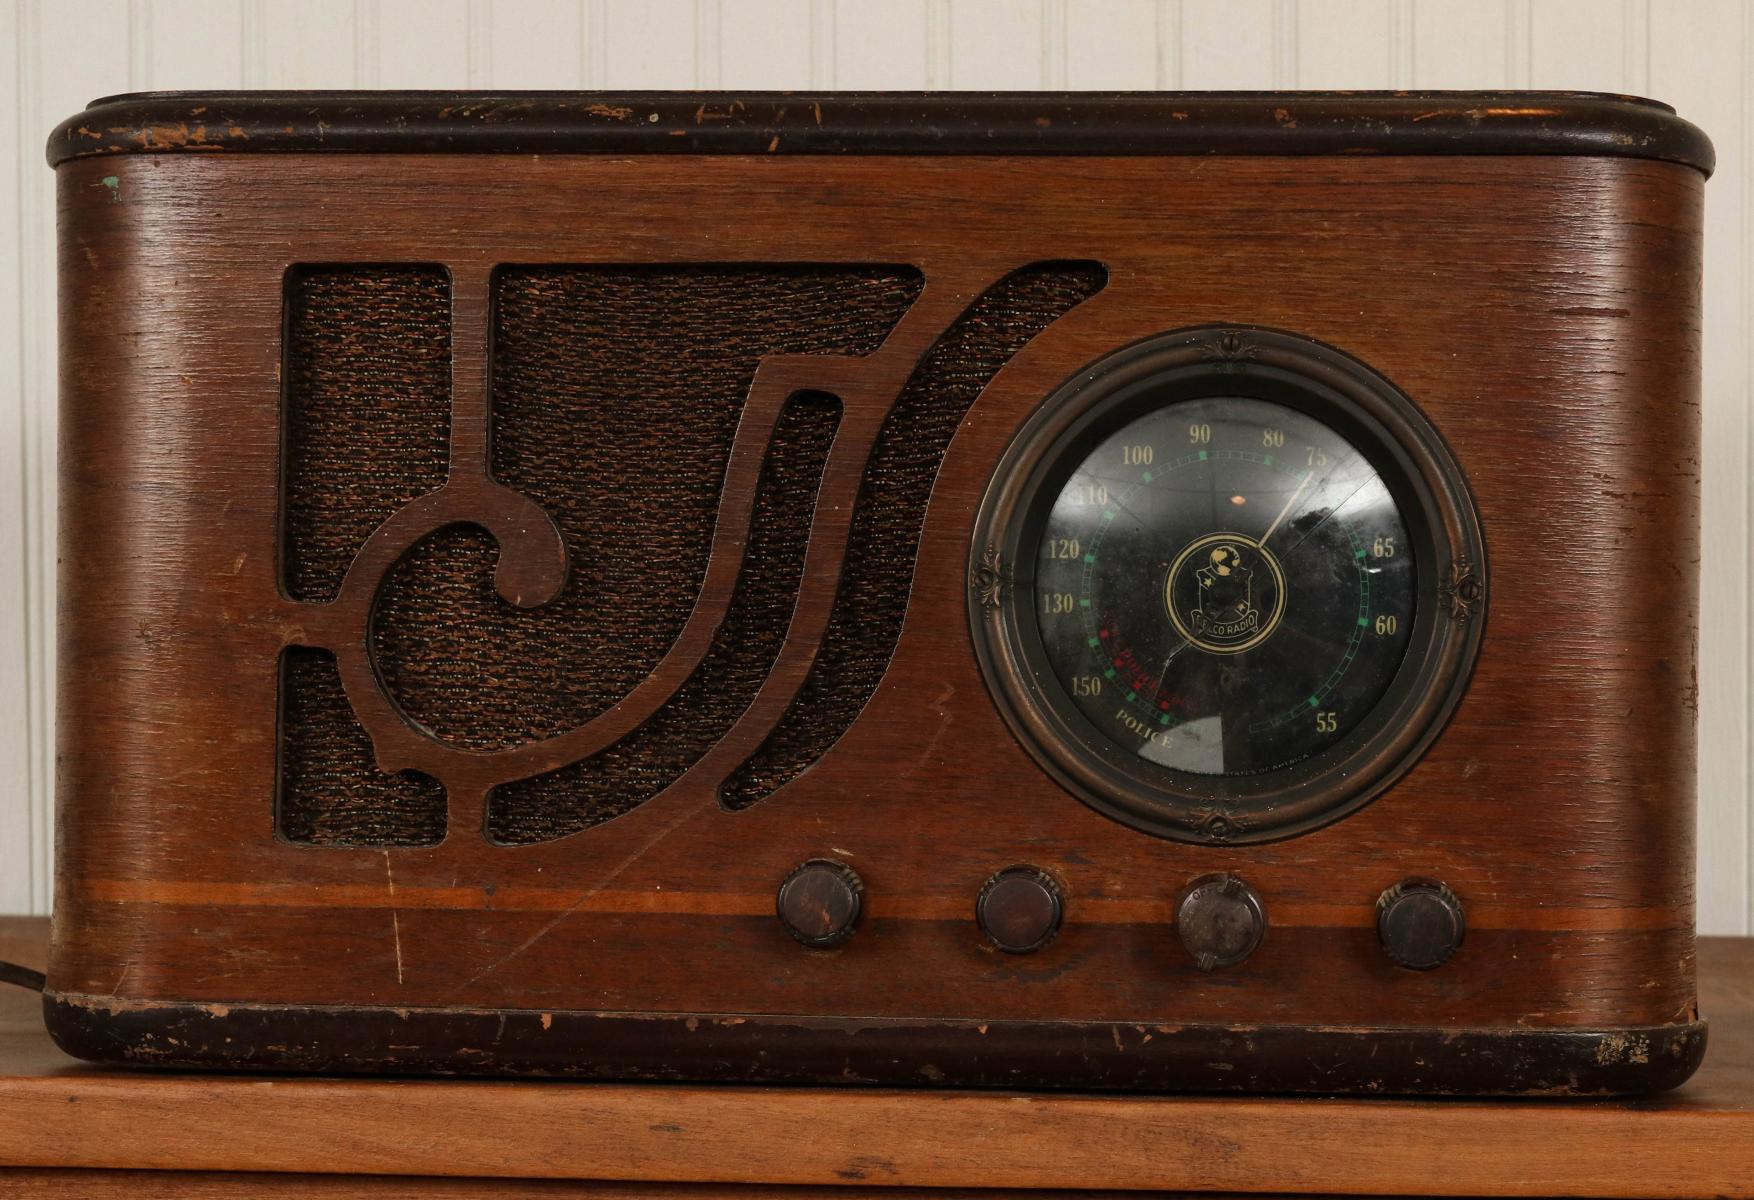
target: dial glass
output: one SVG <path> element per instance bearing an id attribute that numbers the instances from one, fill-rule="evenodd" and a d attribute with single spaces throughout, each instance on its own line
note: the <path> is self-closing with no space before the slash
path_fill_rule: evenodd
<path id="1" fill-rule="evenodd" d="M 1292 766 L 1345 738 L 1390 690 L 1414 629 L 1418 580 L 1415 547 L 1396 501 L 1372 461 L 1339 432 L 1298 409 L 1256 398 L 1214 396 L 1166 403 L 1120 426 L 1071 463 L 1033 546 L 1034 613 L 1047 665 L 1055 681 L 1090 725 L 1129 754 L 1173 770 L 1211 776 L 1253 775 Z"/>

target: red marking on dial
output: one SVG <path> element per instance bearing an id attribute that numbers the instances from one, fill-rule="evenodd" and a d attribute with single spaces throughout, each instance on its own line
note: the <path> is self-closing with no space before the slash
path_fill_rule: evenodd
<path id="1" fill-rule="evenodd" d="M 1106 614 L 1097 634 L 1104 643 L 1103 647 L 1120 683 L 1160 712 L 1176 712 L 1185 710 L 1180 698 L 1159 686 L 1159 679 L 1156 670 L 1149 670 L 1139 662 L 1137 655 L 1111 617 Z"/>

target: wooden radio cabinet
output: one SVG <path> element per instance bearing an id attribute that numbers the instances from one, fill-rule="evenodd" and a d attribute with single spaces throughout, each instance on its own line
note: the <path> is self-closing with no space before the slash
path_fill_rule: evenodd
<path id="1" fill-rule="evenodd" d="M 1701 214 L 1710 143 L 1661 104 L 1584 94 L 712 95 L 148 94 L 102 100 L 56 131 L 61 273 L 60 851 L 47 1018 L 78 1056 L 189 1066 L 977 1086 L 1469 1093 L 1633 1092 L 1673 1086 L 1700 1062 L 1693 914 Z"/>

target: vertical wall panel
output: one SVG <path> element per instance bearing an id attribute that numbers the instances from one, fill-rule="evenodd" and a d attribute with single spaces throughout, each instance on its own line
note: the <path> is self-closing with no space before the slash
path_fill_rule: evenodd
<path id="1" fill-rule="evenodd" d="M 175 89 L 233 89 L 243 86 L 243 0 L 133 0 L 132 14 L 133 36 L 133 87 L 158 90 Z"/>
<path id="2" fill-rule="evenodd" d="M 1685 5 L 1663 5 L 1650 31 L 1651 89 L 1711 134 L 1718 150 L 1719 169 L 1706 188 L 1706 238 L 1703 486 L 1704 490 L 1702 642 L 1700 673 L 1701 794 L 1699 919 L 1702 928 L 1717 932 L 1750 932 L 1749 708 L 1750 700 L 1749 624 L 1750 550 L 1750 406 L 1748 346 L 1754 315 L 1749 306 L 1749 236 L 1748 87 L 1747 8 L 1738 0 L 1701 0 Z"/>
<path id="3" fill-rule="evenodd" d="M 643 4 L 620 1 L 607 5 L 604 34 L 605 73 L 603 87 L 628 89 L 677 88 L 712 85 L 715 80 L 701 78 L 698 44 L 697 8 L 705 9 L 716 27 L 717 5 L 699 5 L 693 0 L 644 0 Z M 716 75 L 716 62 L 711 63 L 712 73 Z"/>
<path id="4" fill-rule="evenodd" d="M 1413 26 L 1413 87 L 1424 89 L 1463 88 L 1502 88 L 1511 86 L 1510 49 L 1512 24 L 1510 6 L 1497 0 L 1420 0 L 1409 5 Z"/>
<path id="5" fill-rule="evenodd" d="M 1182 66 L 1183 22 L 1182 18 L 1183 0 L 1158 0 L 1157 33 L 1157 63 L 1158 89 L 1176 90 L 1184 87 Z"/>
<path id="6" fill-rule="evenodd" d="M 1404 5 L 1394 0 L 1297 0 L 1298 86 L 1308 88 L 1387 89 L 1406 85 L 1395 77 L 1400 32 L 1407 23 L 1396 19 Z"/>
<path id="7" fill-rule="evenodd" d="M 582 26 L 581 65 L 585 89 L 600 89 L 608 86 L 608 38 L 609 8 L 613 0 L 581 0 L 582 6 L 581 22 Z"/>
<path id="8" fill-rule="evenodd" d="M 470 87 L 470 0 L 369 0 L 358 8 L 362 20 L 361 37 L 366 39 L 361 60 L 370 86 L 394 89 L 460 89 Z"/>
<path id="9" fill-rule="evenodd" d="M 269 0 L 249 0 L 245 15 L 246 45 L 246 85 L 264 88 L 347 88 L 360 85 L 362 50 L 357 37 L 356 6 L 354 0 L 301 0 L 296 5 Z"/>
<path id="10" fill-rule="evenodd" d="M 1272 0 L 1182 0 L 1180 68 L 1182 87 L 1190 89 L 1269 89 L 1276 85 L 1278 5 Z"/>
<path id="11" fill-rule="evenodd" d="M 880 5 L 864 0 L 834 0 L 834 87 L 852 90 L 891 89 L 924 89 L 934 82 L 928 77 L 928 0 L 892 0 Z"/>
<path id="12" fill-rule="evenodd" d="M 1036 89 L 1046 86 L 1045 61 L 1046 7 L 1040 0 L 984 0 L 980 4 L 952 3 L 949 11 L 950 59 L 949 86 L 959 90 L 1003 90 Z"/>
<path id="13" fill-rule="evenodd" d="M 476 64 L 486 75 L 484 86 L 500 89 L 576 89 L 585 85 L 583 63 L 585 7 L 579 0 L 523 0 L 516 4 L 495 4 L 486 7 L 486 46 L 477 48 Z"/>
<path id="14" fill-rule="evenodd" d="M 1624 48 L 1627 42 L 1629 5 L 1601 0 L 1540 0 L 1530 5 L 1530 86 L 1541 88 L 1600 90 L 1625 90 L 1628 86 Z"/>
<path id="15" fill-rule="evenodd" d="M 17 200 L 24 175 L 45 173 L 33 155 L 38 133 L 15 100 L 21 98 L 21 53 L 26 45 L 24 0 L 0 0 L 0 114 L 0 781 L 0 913 L 32 912 L 37 900 L 32 884 L 33 822 L 37 809 L 28 774 L 32 693 L 27 665 L 27 602 L 31 581 L 21 500 L 25 494 L 28 451 L 24 437 L 26 398 L 21 321 L 23 309 L 41 293 L 27 292 Z"/>
<path id="16" fill-rule="evenodd" d="M 1112 0 L 1101 5 L 1074 4 L 1061 12 L 1065 18 L 1062 31 L 1050 31 L 1050 36 L 1064 36 L 1064 86 L 1076 90 L 1149 90 L 1159 86 L 1158 46 L 1164 7 L 1155 0 Z"/>
<path id="17" fill-rule="evenodd" d="M 0 864 L 0 911 L 47 908 L 51 838 L 55 468 L 52 176 L 39 159 L 47 129 L 96 95 L 143 87 L 711 87 L 968 88 L 1555 87 L 1644 92 L 1673 102 L 1717 141 L 1721 169 L 1707 189 L 1705 539 L 1708 546 L 1702 633 L 1700 922 L 1706 932 L 1754 931 L 1754 821 L 1750 821 L 1754 640 L 1749 634 L 1754 451 L 1749 380 L 1754 374 L 1754 193 L 1746 174 L 1754 148 L 1754 17 L 1740 0 L 1008 0 L 0 0 L 0 96 L 18 101 L 0 117 L 0 515 L 0 670 Z"/>
<path id="18" fill-rule="evenodd" d="M 775 88 L 798 90 L 814 87 L 812 55 L 817 9 L 803 0 L 733 0 L 719 9 L 719 85 L 730 89 Z"/>
<path id="19" fill-rule="evenodd" d="M 1754 13 L 1745 6 L 1742 10 L 1741 58 L 1735 69 L 1741 92 L 1740 140 L 1726 144 L 1720 164 L 1728 160 L 1734 167 L 1740 190 L 1739 255 L 1718 260 L 1708 252 L 1708 261 L 1717 263 L 1713 270 L 1736 274 L 1739 280 L 1740 337 L 1741 362 L 1725 361 L 1715 368 L 1718 379 L 1739 380 L 1740 404 L 1750 429 L 1743 456 L 1731 468 L 1746 482 L 1754 471 L 1754 360 L 1754 337 L 1749 334 L 1754 321 L 1754 182 L 1749 179 L 1754 167 Z M 1713 780 L 1712 805 L 1715 812 L 1740 813 L 1747 838 L 1740 879 L 1745 901 L 1741 933 L 1754 935 L 1754 788 L 1749 779 L 1749 750 L 1745 750 L 1739 768 L 1720 789 Z M 1748 637 L 1753 616 L 1746 589 L 1717 618 Z M 1713 889 L 1712 929 L 1721 924 L 1728 933 L 1731 917 L 1717 891 L 1729 895 L 1728 877 L 1721 878 L 1714 872 L 1706 884 Z M 1741 546 L 1754 555 L 1754 489 L 1752 485 L 1740 522 Z M 1709 767 L 1719 766 L 1723 753 L 1705 741 L 1704 748 Z M 1727 345 L 1713 343 L 1710 354 L 1728 357 L 1739 342 L 1733 337 Z M 1744 735 L 1754 728 L 1754 713 L 1747 705 L 1740 713 Z M 1751 638 L 1744 660 L 1754 674 L 1754 642 Z M 1734 518 L 1721 522 L 1735 528 Z M 1715 631 L 1707 626 L 1706 637 Z"/>

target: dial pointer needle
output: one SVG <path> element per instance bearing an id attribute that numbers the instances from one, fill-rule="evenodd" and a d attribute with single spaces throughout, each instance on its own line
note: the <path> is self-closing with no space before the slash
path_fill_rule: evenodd
<path id="1" fill-rule="evenodd" d="M 1258 540 L 1257 544 L 1263 547 L 1290 511 L 1304 491 L 1313 476 L 1313 470 L 1306 473 L 1284 506 L 1265 532 Z"/>

